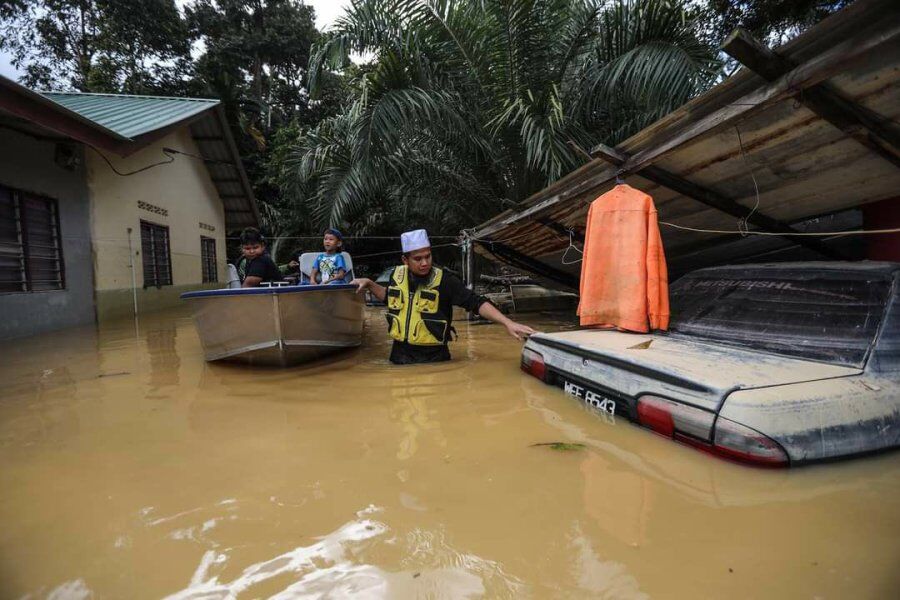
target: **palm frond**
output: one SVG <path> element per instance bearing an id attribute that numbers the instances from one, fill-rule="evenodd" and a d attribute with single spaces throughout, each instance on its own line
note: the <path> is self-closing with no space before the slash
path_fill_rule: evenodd
<path id="1" fill-rule="evenodd" d="M 411 218 L 442 225 L 467 226 L 525 198 L 583 162 L 569 141 L 587 149 L 598 142 L 614 143 L 654 121 L 712 84 L 720 66 L 687 7 L 689 0 L 355 0 L 314 53 L 309 65 L 313 91 L 323 71 L 344 69 L 353 53 L 367 53 L 375 58 L 354 87 L 355 94 L 344 113 L 303 134 L 283 171 L 284 183 L 320 222 L 350 221 L 365 229 L 394 218 L 400 228 Z"/>

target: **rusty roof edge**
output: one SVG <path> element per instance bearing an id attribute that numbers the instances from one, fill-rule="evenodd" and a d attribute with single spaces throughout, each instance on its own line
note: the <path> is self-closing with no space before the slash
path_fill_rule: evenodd
<path id="1" fill-rule="evenodd" d="M 699 120 L 712 114 L 730 104 L 728 96 L 734 95 L 741 97 L 767 86 L 768 82 L 746 69 L 742 69 L 729 78 L 620 143 L 617 147 L 632 155 L 672 137 L 670 129 L 678 125 L 686 126 L 692 120 Z M 490 236 L 520 220 L 535 214 L 559 201 L 580 194 L 561 191 L 572 185 L 588 171 L 599 171 L 600 177 L 594 181 L 593 186 L 602 185 L 615 177 L 616 169 L 611 173 L 607 163 L 601 159 L 595 159 L 542 189 L 520 203 L 518 211 L 506 211 L 472 228 L 480 236 Z M 886 11 L 898 12 L 898 5 L 892 0 L 860 0 L 850 6 L 828 17 L 799 36 L 779 48 L 779 52 L 794 59 L 810 46 L 829 48 L 835 44 L 826 38 L 847 29 L 854 29 L 858 22 L 871 22 L 873 14 Z M 707 104 L 707 110 L 699 109 Z"/>
<path id="2" fill-rule="evenodd" d="M 608 166 L 606 162 L 600 159 L 595 159 L 590 162 L 583 165 L 525 200 L 518 206 L 519 210 L 511 209 L 504 211 L 475 227 L 474 230 L 481 230 L 487 228 L 509 216 L 514 215 L 527 210 L 542 199 L 552 198 L 559 195 L 559 191 L 565 188 L 579 180 L 588 176 L 599 169 L 603 169 Z"/>

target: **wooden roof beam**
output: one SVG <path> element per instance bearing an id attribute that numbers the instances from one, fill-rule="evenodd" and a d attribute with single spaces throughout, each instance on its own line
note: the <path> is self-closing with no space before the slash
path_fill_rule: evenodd
<path id="1" fill-rule="evenodd" d="M 900 137 L 886 126 L 878 115 L 848 99 L 825 81 L 806 89 L 796 96 L 797 100 L 818 115 L 879 156 L 900 168 Z M 738 28 L 724 42 L 721 49 L 748 69 L 770 82 L 777 80 L 797 67 L 796 63 L 772 50 L 743 29 Z"/>
<path id="2" fill-rule="evenodd" d="M 774 104 L 822 82 L 844 71 L 851 65 L 884 46 L 895 43 L 900 36 L 900 22 L 893 16 L 897 14 L 896 2 L 859 0 L 845 11 L 854 12 L 856 19 L 865 18 L 866 26 L 853 29 L 851 34 L 842 37 L 835 43 L 777 79 L 749 92 L 738 100 L 719 107 L 708 114 L 693 118 L 687 117 L 683 123 L 665 128 L 661 134 L 653 138 L 653 143 L 642 142 L 628 160 L 625 172 L 635 173 L 702 137 L 713 134 L 764 111 Z M 615 169 L 597 169 L 592 162 L 577 172 L 577 182 L 569 182 L 564 178 L 546 190 L 534 195 L 525 207 L 516 212 L 508 211 L 483 224 L 478 231 L 479 235 L 490 237 L 519 222 L 544 214 L 572 198 L 591 191 L 615 178 Z"/>
<path id="3" fill-rule="evenodd" d="M 582 243 L 585 241 L 584 236 L 579 232 L 571 228 L 565 226 L 547 217 L 541 217 L 537 219 L 542 225 L 563 236 L 568 236 L 571 234 L 573 240 Z"/>
<path id="4" fill-rule="evenodd" d="M 512 266 L 525 270 L 570 288 L 578 289 L 580 278 L 566 272 L 550 266 L 534 258 L 517 251 L 503 243 L 477 240 L 476 243 L 489 253 Z"/>
<path id="5" fill-rule="evenodd" d="M 640 169 L 636 174 L 644 178 L 703 204 L 740 219 L 746 219 L 748 223 L 755 225 L 763 231 L 784 234 L 800 233 L 799 231 L 784 223 L 760 213 L 759 210 L 753 211 L 746 207 L 709 189 L 689 181 L 656 166 L 650 165 Z M 844 258 L 823 243 L 815 239 L 786 235 L 791 242 L 805 247 L 829 258 L 838 259 Z M 616 149 L 600 144 L 592 150 L 592 154 L 618 167 L 627 165 L 629 157 Z"/>
<path id="6" fill-rule="evenodd" d="M 628 159 L 627 172 L 633 172 L 657 161 L 681 147 L 703 136 L 717 132 L 762 111 L 776 102 L 796 95 L 799 90 L 806 90 L 843 71 L 849 65 L 881 47 L 895 42 L 900 35 L 900 23 L 889 19 L 884 29 L 874 32 L 862 29 L 770 83 L 744 96 L 740 101 L 726 105 L 711 113 L 674 130 L 670 137 L 636 153 Z"/>

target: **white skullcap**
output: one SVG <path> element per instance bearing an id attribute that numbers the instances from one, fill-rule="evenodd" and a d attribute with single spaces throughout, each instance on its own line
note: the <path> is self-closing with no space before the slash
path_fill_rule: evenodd
<path id="1" fill-rule="evenodd" d="M 425 248 L 429 248 L 431 245 L 426 230 L 422 229 L 415 230 L 401 233 L 401 243 L 403 253 L 406 253 Z"/>

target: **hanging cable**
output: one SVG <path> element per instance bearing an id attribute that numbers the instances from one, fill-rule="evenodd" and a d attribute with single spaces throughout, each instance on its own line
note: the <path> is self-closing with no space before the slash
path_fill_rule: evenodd
<path id="1" fill-rule="evenodd" d="M 360 255 L 353 255 L 353 258 L 355 261 L 360 259 L 378 256 L 390 255 L 394 255 L 401 254 L 401 251 L 397 250 L 375 253 Z M 431 246 L 431 249 L 443 248 L 448 247 L 457 247 L 460 245 L 451 243 L 449 244 L 443 244 L 435 245 Z"/>
<path id="2" fill-rule="evenodd" d="M 678 229 L 683 230 L 702 233 L 727 234 L 747 236 L 751 235 L 785 237 L 783 236 L 824 237 L 834 237 L 854 235 L 870 235 L 900 233 L 900 228 L 872 230 L 858 230 L 842 231 L 820 232 L 775 232 L 753 231 L 729 230 L 720 230 L 693 228 L 659 220 L 659 224 Z"/>
<path id="3" fill-rule="evenodd" d="M 148 170 L 155 167 L 172 163 L 175 159 L 171 153 L 171 149 L 165 148 L 162 150 L 163 154 L 169 159 L 151 164 L 133 171 L 124 173 L 119 171 L 105 155 L 93 146 L 87 146 L 90 148 L 104 160 L 114 173 L 120 176 L 125 177 L 137 174 Z"/>
<path id="4" fill-rule="evenodd" d="M 266 237 L 267 241 L 282 240 L 321 240 L 323 235 L 319 235 L 299 236 L 288 236 Z M 344 236 L 343 239 L 348 240 L 393 240 L 400 239 L 400 236 Z M 429 235 L 429 239 L 456 239 L 460 236 L 442 235 Z M 240 237 L 226 237 L 225 240 L 240 240 Z"/>
<path id="5" fill-rule="evenodd" d="M 743 161 L 747 164 L 748 170 L 754 185 L 756 202 L 752 210 L 744 217 L 738 220 L 738 228 L 745 236 L 749 231 L 749 219 L 755 214 L 759 207 L 760 201 L 759 189 L 752 166 L 744 150 L 741 134 L 738 127 L 734 126 L 738 138 L 740 151 Z"/>
<path id="6" fill-rule="evenodd" d="M 171 148 L 164 147 L 162 152 L 181 155 L 208 163 L 220 164 L 228 166 L 235 166 L 233 162 L 209 158 Z"/>

